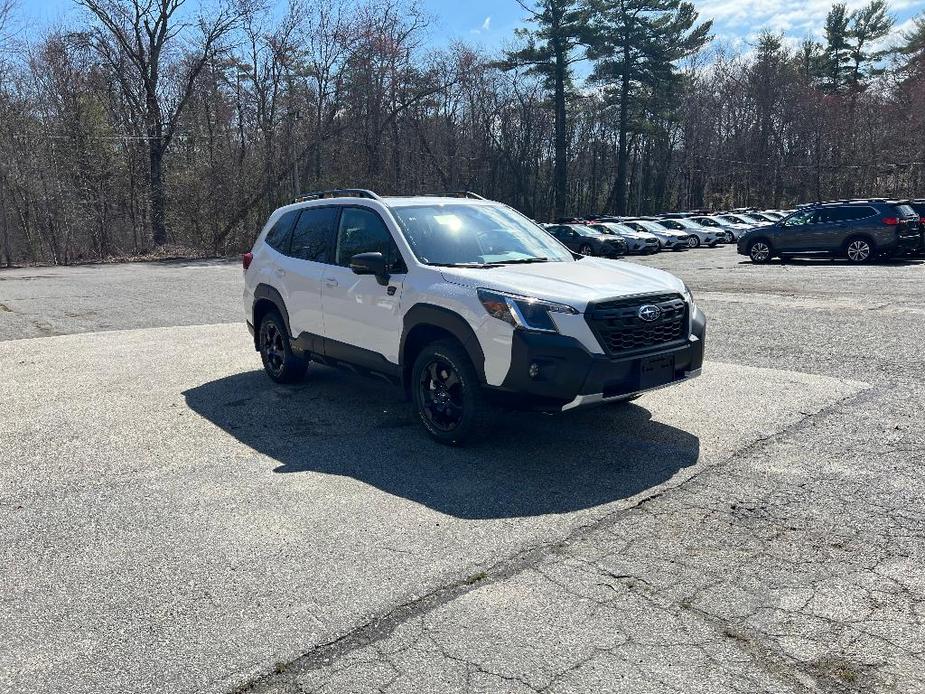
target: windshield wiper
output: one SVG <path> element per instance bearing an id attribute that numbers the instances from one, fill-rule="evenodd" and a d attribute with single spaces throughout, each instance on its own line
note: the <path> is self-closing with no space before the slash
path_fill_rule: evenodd
<path id="1" fill-rule="evenodd" d="M 550 258 L 544 257 L 534 257 L 532 258 L 527 258 L 515 259 L 500 261 L 493 261 L 487 265 L 496 265 L 519 264 L 537 263 L 548 262 Z"/>
<path id="2" fill-rule="evenodd" d="M 444 263 L 428 262 L 427 265 L 437 267 L 447 267 L 470 268 L 491 268 L 496 266 L 493 264 L 472 262 L 456 263 Z"/>

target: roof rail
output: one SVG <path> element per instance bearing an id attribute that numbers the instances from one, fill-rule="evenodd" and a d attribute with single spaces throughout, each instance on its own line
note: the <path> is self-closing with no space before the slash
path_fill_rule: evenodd
<path id="1" fill-rule="evenodd" d="M 482 196 L 469 190 L 464 190 L 460 191 L 452 191 L 439 194 L 440 197 L 449 197 L 468 198 L 480 200 L 487 200 Z"/>
<path id="2" fill-rule="evenodd" d="M 296 197 L 293 202 L 303 202 L 305 201 L 339 197 L 355 197 L 372 199 L 377 200 L 382 200 L 375 192 L 365 189 L 351 189 L 335 189 L 309 192 Z"/>

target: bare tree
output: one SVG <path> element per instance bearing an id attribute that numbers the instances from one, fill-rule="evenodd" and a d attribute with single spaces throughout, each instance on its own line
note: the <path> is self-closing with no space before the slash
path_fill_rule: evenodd
<path id="1" fill-rule="evenodd" d="M 91 12 L 97 23 L 92 32 L 94 46 L 112 70 L 135 116 L 144 123 L 148 149 L 150 222 L 152 241 L 157 247 L 167 242 L 164 160 L 182 114 L 189 100 L 196 80 L 221 40 L 234 26 L 238 14 L 226 8 L 210 18 L 199 16 L 196 23 L 202 35 L 196 46 L 179 46 L 192 26 L 178 15 L 186 0 L 76 0 Z M 177 70 L 182 76 L 166 85 L 164 74 L 171 69 Z M 171 53 L 178 50 L 185 54 L 179 56 Z"/>

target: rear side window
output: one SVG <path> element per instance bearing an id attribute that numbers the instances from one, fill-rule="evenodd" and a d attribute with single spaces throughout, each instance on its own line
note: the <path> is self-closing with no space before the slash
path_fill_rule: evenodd
<path id="1" fill-rule="evenodd" d="M 382 219 L 375 211 L 356 207 L 346 207 L 342 212 L 337 240 L 336 264 L 345 267 L 349 266 L 351 258 L 355 255 L 368 252 L 381 252 L 394 272 L 400 273 L 406 271 L 396 245 L 388 229 Z"/>
<path id="2" fill-rule="evenodd" d="M 302 210 L 293 232 L 289 255 L 298 258 L 315 262 L 330 263 L 332 258 L 331 243 L 336 226 L 338 213 L 338 207 L 319 207 L 317 208 L 307 208 Z"/>
<path id="3" fill-rule="evenodd" d="M 290 233 L 294 223 L 299 214 L 299 210 L 292 210 L 281 215 L 268 232 L 265 238 L 265 242 L 276 251 L 283 253 L 288 253 Z"/>
<path id="4" fill-rule="evenodd" d="M 850 221 L 862 219 L 869 217 L 875 214 L 875 210 L 867 206 L 855 206 L 849 207 L 836 208 L 834 211 L 836 214 L 834 221 Z"/>

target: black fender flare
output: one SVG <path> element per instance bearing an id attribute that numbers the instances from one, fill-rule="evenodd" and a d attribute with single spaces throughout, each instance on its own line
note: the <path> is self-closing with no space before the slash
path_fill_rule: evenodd
<path id="1" fill-rule="evenodd" d="M 414 305 L 405 314 L 403 321 L 403 329 L 399 349 L 399 360 L 404 373 L 412 366 L 406 363 L 406 339 L 415 328 L 424 325 L 439 328 L 451 334 L 460 342 L 467 353 L 482 383 L 486 382 L 484 369 L 485 357 L 480 343 L 473 329 L 466 319 L 452 310 L 431 304 L 420 303 Z"/>
<path id="2" fill-rule="evenodd" d="M 262 300 L 270 301 L 276 308 L 279 312 L 284 322 L 288 334 L 291 338 L 292 334 L 290 326 L 288 311 L 284 301 L 278 290 L 267 284 L 262 283 L 257 285 L 254 291 L 254 301 L 251 311 L 252 319 L 254 316 L 254 310 L 258 302 Z M 259 333 L 259 326 L 255 322 L 255 334 Z"/>

